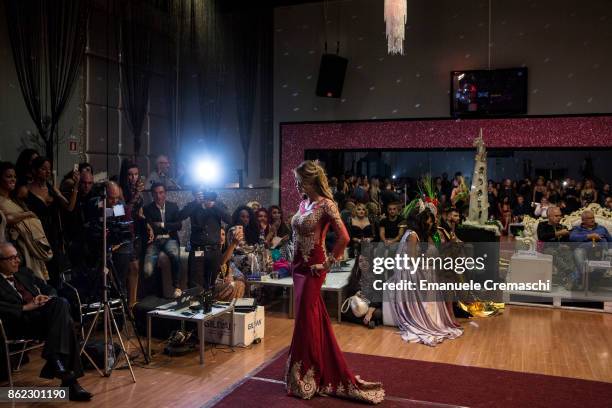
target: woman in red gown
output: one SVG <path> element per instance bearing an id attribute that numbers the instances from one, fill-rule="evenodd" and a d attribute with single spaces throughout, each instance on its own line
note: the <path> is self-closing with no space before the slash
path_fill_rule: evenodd
<path id="1" fill-rule="evenodd" d="M 320 289 L 331 266 L 343 256 L 349 237 L 331 193 L 324 170 L 316 161 L 305 161 L 294 170 L 298 190 L 307 197 L 300 204 L 298 212 L 293 216 L 294 245 L 293 276 L 295 299 L 295 326 L 287 363 L 286 384 L 288 394 L 308 400 L 317 394 L 349 398 L 376 404 L 384 400 L 384 391 L 381 383 L 369 383 L 352 374 L 336 341 L 327 311 L 320 293 Z M 325 253 L 325 236 L 330 225 L 335 232 L 336 242 L 331 255 Z"/>

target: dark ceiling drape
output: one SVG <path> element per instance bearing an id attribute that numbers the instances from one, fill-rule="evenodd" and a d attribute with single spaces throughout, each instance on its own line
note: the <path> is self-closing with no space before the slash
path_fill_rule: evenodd
<path id="1" fill-rule="evenodd" d="M 233 9 L 232 18 L 232 34 L 236 95 L 236 105 L 240 138 L 244 156 L 244 169 L 248 174 L 249 166 L 249 153 L 253 132 L 253 123 L 255 115 L 256 101 L 259 101 L 260 135 L 259 153 L 263 159 L 259 162 L 267 165 L 260 168 L 260 175 L 271 173 L 272 137 L 271 131 L 272 117 L 271 92 L 272 86 L 272 43 L 273 9 L 269 7 L 262 7 L 252 2 L 242 2 L 241 7 Z"/>
<path id="2" fill-rule="evenodd" d="M 149 100 L 149 89 L 151 74 L 150 66 L 151 62 L 151 33 L 152 13 L 148 4 L 141 0 L 125 0 L 120 2 L 121 6 L 121 71 L 122 77 L 121 84 L 123 107 L 126 113 L 127 121 L 134 137 L 134 155 L 138 155 L 142 144 L 141 135 Z"/>
<path id="3" fill-rule="evenodd" d="M 239 133 L 244 156 L 244 170 L 248 175 L 249 167 L 249 150 L 251 141 L 257 88 L 259 49 L 260 42 L 261 8 L 246 5 L 235 11 L 232 16 L 234 62 L 236 97 L 236 103 Z"/>
<path id="4" fill-rule="evenodd" d="M 198 88 L 201 120 L 204 132 L 204 139 L 213 149 L 217 146 L 222 113 L 222 93 L 224 89 L 226 74 L 226 50 L 228 46 L 225 16 L 221 12 L 221 0 L 204 0 L 196 1 L 195 14 L 197 24 L 191 27 L 191 31 L 195 30 L 195 52 L 198 69 Z"/>
<path id="5" fill-rule="evenodd" d="M 5 0 L 7 24 L 14 61 L 21 89 L 27 109 L 34 122 L 39 133 L 45 144 L 46 155 L 52 160 L 58 122 L 70 97 L 82 63 L 86 42 L 87 23 L 91 6 L 90 0 Z"/>

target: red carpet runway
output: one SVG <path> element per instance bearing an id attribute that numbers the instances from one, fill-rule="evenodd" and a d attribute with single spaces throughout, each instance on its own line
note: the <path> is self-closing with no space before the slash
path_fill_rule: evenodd
<path id="1" fill-rule="evenodd" d="M 345 354 L 349 366 L 364 379 L 370 381 L 383 381 L 388 399 L 379 407 L 418 407 L 443 408 L 466 407 L 517 408 L 570 408 L 595 408 L 612 407 L 612 384 L 578 379 L 454 365 L 350 353 Z M 225 395 L 208 405 L 218 408 L 249 407 L 257 408 L 296 407 L 343 407 L 364 405 L 353 402 L 329 397 L 317 397 L 309 402 L 286 396 L 283 379 L 287 352 L 283 352 L 263 368 L 230 390 Z"/>

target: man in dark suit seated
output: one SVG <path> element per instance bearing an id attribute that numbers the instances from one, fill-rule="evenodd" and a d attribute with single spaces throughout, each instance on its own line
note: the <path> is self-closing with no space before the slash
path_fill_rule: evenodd
<path id="1" fill-rule="evenodd" d="M 147 223 L 152 229 L 154 237 L 153 241 L 149 243 L 146 252 L 144 263 L 144 271 L 145 277 L 150 278 L 154 272 L 160 252 L 164 252 L 170 260 L 172 278 L 172 282 L 174 289 L 174 297 L 180 297 L 182 293 L 180 286 L 180 268 L 179 241 L 178 232 L 182 226 L 182 221 L 177 204 L 166 200 L 166 189 L 164 185 L 160 183 L 154 183 L 151 189 L 151 193 L 153 198 L 153 202 L 143 208 L 143 212 Z M 161 282 L 161 279 L 157 279 L 157 283 Z"/>
<path id="2" fill-rule="evenodd" d="M 574 269 L 574 263 L 571 249 L 567 243 L 569 240 L 570 231 L 560 223 L 562 216 L 561 209 L 555 206 L 550 206 L 547 211 L 547 221 L 542 221 L 538 224 L 537 231 L 537 239 L 542 243 L 541 248 L 542 252 L 553 256 L 553 265 L 558 273 L 553 275 L 553 283 L 562 285 L 569 290 L 573 290 L 573 280 L 572 276 Z"/>
<path id="3" fill-rule="evenodd" d="M 87 401 L 93 396 L 79 385 L 77 378 L 83 375 L 78 344 L 68 302 L 64 298 L 58 297 L 55 289 L 34 275 L 32 271 L 24 267 L 20 269 L 20 258 L 14 246 L 9 243 L 0 243 L 0 315 L 9 338 L 33 338 L 45 341 L 42 357 L 47 361 L 39 376 L 49 379 L 60 378 L 62 387 L 69 387 L 69 400 Z"/>

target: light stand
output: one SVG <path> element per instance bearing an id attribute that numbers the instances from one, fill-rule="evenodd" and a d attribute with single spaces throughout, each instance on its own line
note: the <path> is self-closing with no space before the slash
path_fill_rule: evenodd
<path id="1" fill-rule="evenodd" d="M 120 343 L 120 350 L 124 355 L 134 383 L 136 382 L 134 372 L 116 321 L 110 305 L 108 293 L 110 289 L 108 276 L 109 272 L 107 261 L 108 252 L 107 243 L 107 216 L 106 212 L 107 202 L 106 189 L 104 189 L 102 194 L 103 204 L 103 226 L 102 230 L 103 252 L 103 277 L 102 300 L 95 314 L 84 341 L 81 351 L 82 354 L 100 315 L 103 314 L 104 330 L 104 370 L 99 368 L 87 353 L 85 354 L 98 372 L 107 377 L 110 376 L 114 367 L 109 364 L 109 346 L 114 353 L 113 329 Z M 123 302 L 121 308 L 125 317 L 125 312 Z"/>

